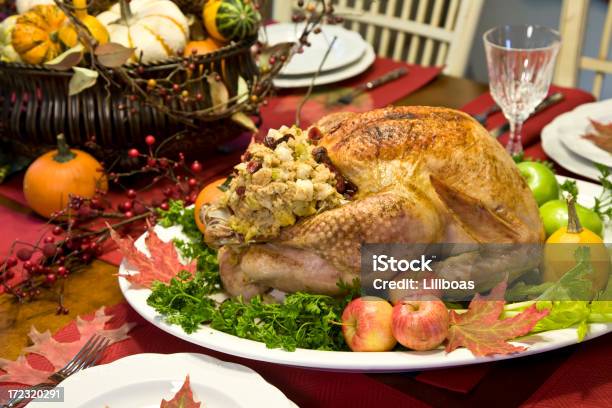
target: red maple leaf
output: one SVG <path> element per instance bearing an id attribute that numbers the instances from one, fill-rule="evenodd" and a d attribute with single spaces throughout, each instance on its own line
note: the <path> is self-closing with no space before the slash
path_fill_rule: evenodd
<path id="1" fill-rule="evenodd" d="M 495 287 L 487 297 L 476 295 L 468 307 L 468 311 L 464 313 L 450 312 L 450 325 L 446 348 L 446 352 L 451 352 L 459 347 L 466 347 L 476 356 L 486 356 L 496 354 L 509 354 L 525 350 L 525 347 L 512 345 L 506 341 L 529 333 L 538 321 L 548 315 L 549 309 L 538 311 L 534 305 L 514 317 L 502 320 L 498 319 L 503 311 L 506 282 L 504 281 Z"/>
<path id="2" fill-rule="evenodd" d="M 190 385 L 189 377 L 187 374 L 185 381 L 180 389 L 174 397 L 174 398 L 169 401 L 163 399 L 161 403 L 160 408 L 198 408 L 201 406 L 201 402 L 196 402 L 194 399 L 193 392 Z"/>
<path id="3" fill-rule="evenodd" d="M 32 345 L 23 350 L 27 353 L 33 353 L 44 357 L 53 367 L 54 372 L 65 366 L 78 352 L 94 333 L 104 336 L 114 343 L 128 338 L 127 333 L 134 327 L 135 323 L 126 323 L 115 329 L 105 329 L 106 323 L 113 318 L 113 315 L 106 315 L 103 308 L 96 310 L 93 320 L 84 320 L 77 316 L 76 328 L 80 335 L 78 340 L 71 342 L 59 342 L 55 340 L 49 331 L 39 332 L 36 328 L 32 327 L 29 335 Z M 7 382 L 31 385 L 46 381 L 51 372 L 35 369 L 29 363 L 25 355 L 21 355 L 15 361 L 0 359 L 0 368 L 6 373 L 0 376 L 0 382 Z"/>
<path id="4" fill-rule="evenodd" d="M 589 133 L 582 136 L 584 138 L 592 142 L 602 149 L 612 153 L 612 122 L 605 124 L 601 122 L 598 122 L 592 119 L 589 119 L 595 131 L 594 133 Z"/>
<path id="5" fill-rule="evenodd" d="M 194 274 L 196 270 L 196 261 L 191 261 L 188 265 L 183 265 L 180 261 L 175 247 L 172 242 L 163 242 L 155 232 L 153 228 L 149 228 L 145 241 L 147 247 L 150 254 L 150 257 L 139 251 L 134 245 L 134 241 L 131 237 L 121 238 L 111 227 L 111 237 L 129 264 L 139 271 L 137 274 L 122 274 L 126 279 L 132 283 L 148 288 L 156 281 L 167 283 L 180 272 L 184 270 Z"/>
<path id="6" fill-rule="evenodd" d="M 605 124 L 601 122 L 596 121 L 592 119 L 589 119 L 589 120 L 594 128 L 601 136 L 605 136 L 612 137 L 612 122 Z"/>

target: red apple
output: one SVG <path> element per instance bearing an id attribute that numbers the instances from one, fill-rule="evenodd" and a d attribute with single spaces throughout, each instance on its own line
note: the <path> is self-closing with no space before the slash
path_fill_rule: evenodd
<path id="1" fill-rule="evenodd" d="M 342 315 L 342 330 L 345 341 L 353 351 L 389 351 L 396 345 L 396 341 L 393 335 L 391 325 L 393 308 L 386 300 L 375 297 L 363 297 L 352 300 L 345 308 Z"/>
<path id="2" fill-rule="evenodd" d="M 408 348 L 421 351 L 433 349 L 437 347 L 444 341 L 448 334 L 449 324 L 449 315 L 445 305 L 441 300 L 415 300 L 407 298 L 398 302 L 393 308 L 392 319 L 392 326 L 393 334 L 399 343 Z"/>

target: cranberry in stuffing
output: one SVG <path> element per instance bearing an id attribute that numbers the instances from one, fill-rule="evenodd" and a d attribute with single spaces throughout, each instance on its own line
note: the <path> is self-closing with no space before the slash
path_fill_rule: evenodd
<path id="1" fill-rule="evenodd" d="M 311 127 L 308 132 L 308 139 L 315 144 L 323 137 L 323 135 L 319 128 L 315 127 Z"/>

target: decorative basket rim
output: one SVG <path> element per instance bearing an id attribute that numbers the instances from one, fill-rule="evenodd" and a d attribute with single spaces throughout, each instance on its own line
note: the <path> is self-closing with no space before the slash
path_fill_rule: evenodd
<path id="1" fill-rule="evenodd" d="M 214 51 L 203 54 L 199 54 L 194 56 L 196 62 L 207 60 L 215 59 L 219 57 L 228 57 L 244 51 L 246 48 L 250 48 L 258 38 L 257 36 L 251 36 L 236 42 L 232 42 Z M 20 62 L 0 61 L 0 69 L 21 70 L 31 70 L 48 73 L 63 75 L 72 75 L 71 71 L 62 71 L 50 68 L 43 64 L 37 64 L 37 65 Z M 169 68 L 184 61 L 184 57 L 176 56 L 164 59 L 152 61 L 140 64 L 132 63 L 123 65 L 126 67 L 132 67 L 139 65 L 149 72 Z"/>

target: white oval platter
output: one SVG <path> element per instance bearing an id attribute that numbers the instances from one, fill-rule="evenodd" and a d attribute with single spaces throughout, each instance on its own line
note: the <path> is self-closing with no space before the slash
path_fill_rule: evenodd
<path id="1" fill-rule="evenodd" d="M 119 277 L 119 285 L 129 304 L 147 321 L 168 333 L 189 342 L 214 350 L 236 356 L 285 365 L 327 370 L 353 372 L 403 372 L 424 370 L 481 363 L 516 358 L 545 352 L 576 344 L 578 340 L 576 329 L 572 328 L 550 331 L 526 337 L 513 343 L 528 346 L 526 351 L 514 354 L 489 357 L 475 357 L 469 350 L 461 348 L 447 354 L 442 348 L 426 352 L 406 351 L 380 352 L 354 352 L 322 351 L 299 349 L 293 352 L 267 348 L 265 344 L 241 338 L 221 332 L 204 325 L 196 332 L 187 335 L 179 326 L 167 324 L 162 316 L 146 303 L 151 290 L 134 287 L 125 278 Z M 579 202 L 586 206 L 591 206 L 601 189 L 600 185 L 577 180 L 580 196 Z M 612 332 L 612 323 L 590 324 L 588 333 L 584 341 Z M 163 241 L 168 241 L 182 235 L 179 227 L 164 228 L 157 226 L 155 230 Z M 120 266 L 120 274 L 136 273 L 123 262 Z M 612 228 L 609 224 L 605 231 L 606 242 L 612 242 Z M 142 236 L 136 243 L 136 247 L 144 252 L 144 241 Z M 567 178 L 557 177 L 562 182 Z"/>

